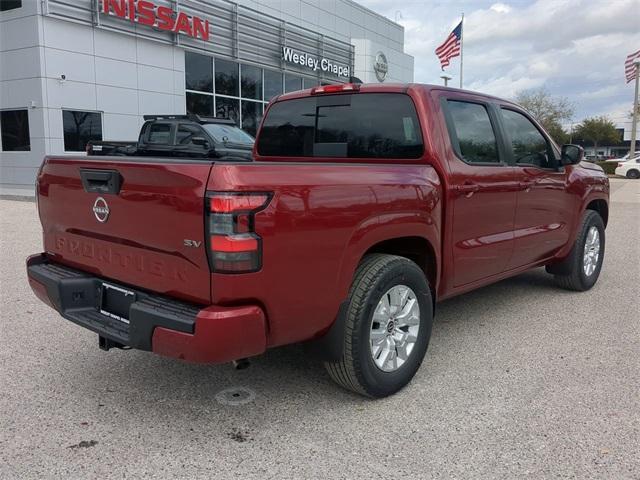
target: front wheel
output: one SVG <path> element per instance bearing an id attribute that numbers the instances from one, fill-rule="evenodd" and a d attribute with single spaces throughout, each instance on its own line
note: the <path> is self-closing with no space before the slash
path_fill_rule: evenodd
<path id="1" fill-rule="evenodd" d="M 627 172 L 626 176 L 627 178 L 632 179 L 636 179 L 640 178 L 640 171 L 635 169 L 631 169 Z"/>
<path id="2" fill-rule="evenodd" d="M 409 383 L 418 369 L 426 352 L 431 333 L 433 312 L 430 290 L 423 271 L 413 262 L 404 257 L 382 254 L 373 254 L 365 257 L 356 272 L 350 292 L 349 305 L 346 313 L 345 334 L 342 359 L 325 363 L 326 369 L 334 381 L 345 388 L 369 397 L 380 398 L 393 394 Z"/>
<path id="3" fill-rule="evenodd" d="M 562 288 L 577 291 L 587 291 L 596 283 L 602 267 L 605 250 L 605 229 L 603 220 L 598 213 L 592 210 L 587 210 L 584 214 L 581 227 L 573 247 L 567 258 L 560 264 L 548 268 L 555 276 L 556 283 Z"/>

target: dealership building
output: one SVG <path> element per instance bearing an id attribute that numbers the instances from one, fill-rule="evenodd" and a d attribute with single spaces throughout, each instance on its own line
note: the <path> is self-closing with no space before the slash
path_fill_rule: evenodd
<path id="1" fill-rule="evenodd" d="M 231 117 L 245 130 L 254 134 L 267 102 L 278 94 L 323 84 L 342 83 L 358 79 L 365 83 L 413 81 L 413 57 L 404 53 L 404 27 L 350 0 L 1 0 L 0 6 L 0 194 L 33 195 L 33 184 L 43 155 L 82 154 L 88 140 L 135 140 L 145 114 L 194 114 Z"/>

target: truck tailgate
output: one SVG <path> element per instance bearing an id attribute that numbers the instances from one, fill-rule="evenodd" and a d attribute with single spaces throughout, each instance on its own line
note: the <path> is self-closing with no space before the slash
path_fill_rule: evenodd
<path id="1" fill-rule="evenodd" d="M 43 230 L 45 251 L 53 260 L 118 282 L 200 303 L 209 303 L 211 276 L 204 246 L 204 196 L 212 162 L 204 160 L 189 161 L 107 157 L 99 159 L 84 157 L 47 157 L 38 178 L 38 207 Z M 110 179 L 119 178 L 120 186 L 117 192 L 103 184 L 105 175 L 99 172 L 107 172 Z"/>

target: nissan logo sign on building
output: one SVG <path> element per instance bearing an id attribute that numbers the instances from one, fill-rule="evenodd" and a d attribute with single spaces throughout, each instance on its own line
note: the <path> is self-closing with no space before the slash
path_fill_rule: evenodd
<path id="1" fill-rule="evenodd" d="M 387 76 L 388 70 L 388 64 L 386 56 L 381 52 L 377 52 L 374 63 L 374 72 L 376 77 L 379 82 L 384 82 Z"/>
<path id="2" fill-rule="evenodd" d="M 83 155 L 89 141 L 136 141 L 144 115 L 189 113 L 230 118 L 249 134 L 255 134 L 267 105 L 274 96 L 320 85 L 345 83 L 357 78 L 364 83 L 413 82 L 413 58 L 404 52 L 404 27 L 352 0 L 311 1 L 195 0 L 1 0 L 0 21 L 4 35 L 0 47 L 2 61 L 0 147 L 1 193 L 34 196 L 33 185 L 44 155 Z M 91 213 L 99 221 L 106 216 L 108 207 L 100 202 Z M 35 43 L 30 32 L 37 32 Z"/>

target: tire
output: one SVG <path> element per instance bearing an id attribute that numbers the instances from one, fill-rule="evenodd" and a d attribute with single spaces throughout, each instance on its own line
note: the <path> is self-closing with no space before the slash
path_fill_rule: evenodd
<path id="1" fill-rule="evenodd" d="M 631 169 L 626 173 L 626 177 L 630 179 L 636 179 L 640 178 L 640 171 L 635 169 Z"/>
<path id="2" fill-rule="evenodd" d="M 575 291 L 586 291 L 593 287 L 597 281 L 602 267 L 605 251 L 605 229 L 603 220 L 598 213 L 592 210 L 586 210 L 583 216 L 582 223 L 573 247 L 567 258 L 559 264 L 547 268 L 551 273 L 555 273 L 555 280 L 558 286 L 565 289 Z M 589 236 L 592 229 L 596 230 L 598 234 L 599 246 L 597 258 L 590 268 L 585 267 L 585 248 L 591 237 Z"/>
<path id="3" fill-rule="evenodd" d="M 342 387 L 365 396 L 376 398 L 386 397 L 400 390 L 410 382 L 421 364 L 427 349 L 433 321 L 432 300 L 428 283 L 423 272 L 415 263 L 404 257 L 382 254 L 372 254 L 365 257 L 357 268 L 349 295 L 349 302 L 346 312 L 343 356 L 337 361 L 324 363 L 331 378 Z M 386 310 L 391 294 L 393 303 L 402 307 L 391 306 Z M 400 326 L 403 321 L 401 316 L 414 326 Z M 396 318 L 387 317 L 397 308 Z M 396 338 L 406 338 L 404 342 L 396 342 Z M 403 292 L 407 292 L 407 298 L 401 300 Z M 411 305 L 411 316 L 406 314 Z M 377 343 L 372 347 L 372 339 Z M 374 350 L 378 352 L 374 359 Z M 409 344 L 414 337 L 414 344 Z"/>

